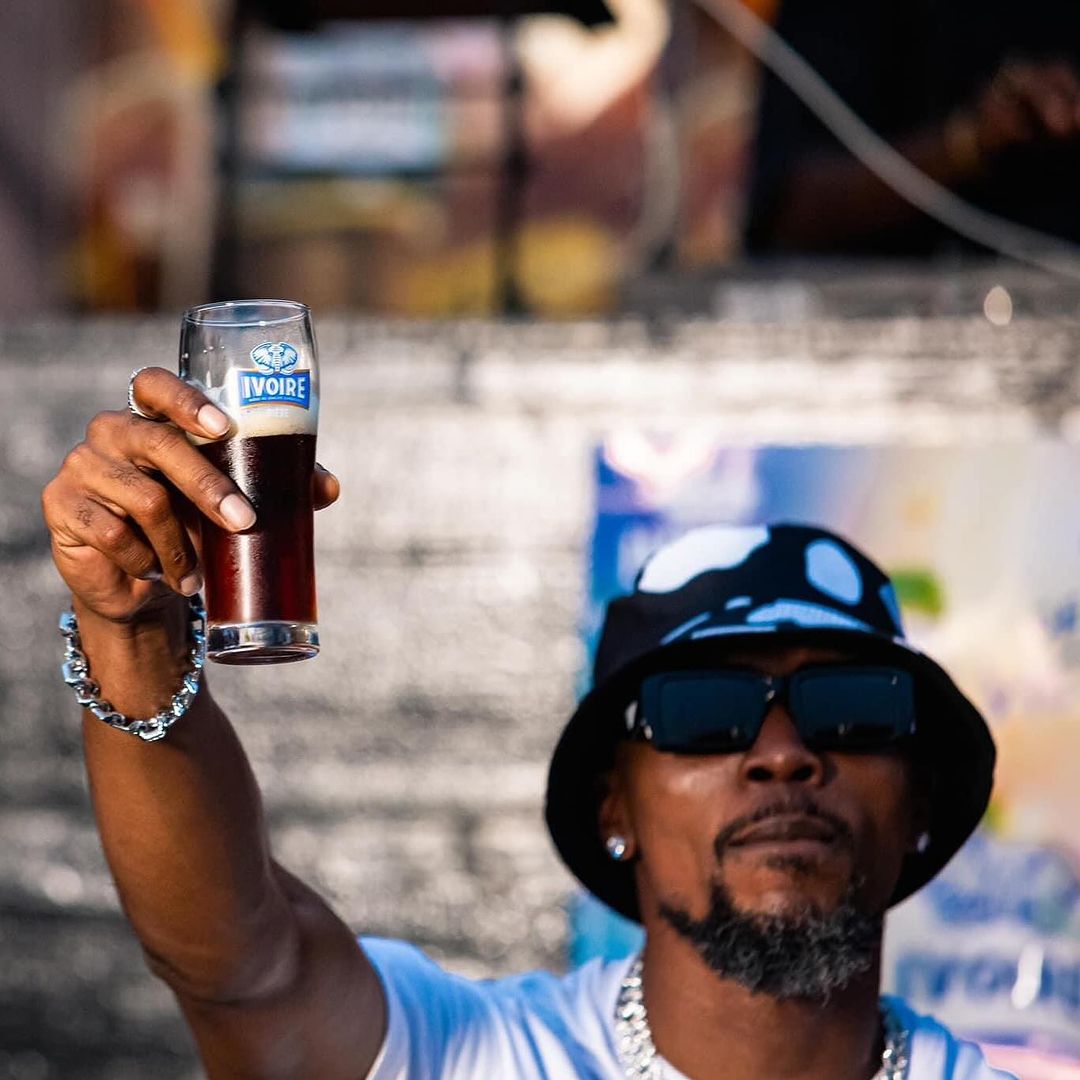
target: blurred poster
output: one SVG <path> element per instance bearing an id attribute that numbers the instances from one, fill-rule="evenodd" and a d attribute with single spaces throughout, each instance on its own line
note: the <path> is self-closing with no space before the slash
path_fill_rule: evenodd
<path id="1" fill-rule="evenodd" d="M 444 20 L 430 24 L 390 23 L 361 24 L 333 23 L 313 34 L 261 34 L 249 60 L 243 129 L 248 164 L 266 172 L 294 173 L 333 172 L 372 175 L 433 171 L 488 155 L 496 149 L 503 121 L 501 100 L 505 62 L 495 23 L 471 24 Z"/>
<path id="2" fill-rule="evenodd" d="M 512 31 L 493 20 L 329 21 L 304 34 L 255 30 L 245 35 L 237 132 L 241 140 L 239 170 L 240 275 L 251 294 L 302 294 L 316 307 L 359 307 L 417 317 L 489 312 L 503 300 L 494 272 L 492 241 L 506 191 L 520 192 L 514 273 L 519 299 L 531 313 L 562 317 L 611 310 L 626 287 L 653 292 L 649 269 L 663 253 L 685 268 L 724 263 L 739 255 L 758 94 L 758 62 L 703 13 L 657 0 L 606 0 L 615 22 L 590 29 L 567 17 L 544 16 L 515 19 Z M 657 74 L 669 41 L 680 57 L 678 76 Z M 521 170 L 507 156 L 515 126 L 526 144 Z M 777 0 L 747 0 L 761 14 L 771 19 Z M 505 96 L 517 84 L 521 97 L 512 107 Z"/>
<path id="3" fill-rule="evenodd" d="M 606 438 L 595 455 L 597 506 L 583 633 L 592 655 L 607 599 L 630 589 L 640 561 L 665 540 L 704 522 L 808 521 L 832 527 L 865 549 L 896 581 L 908 633 L 915 643 L 939 660 L 983 710 L 993 729 L 999 752 L 994 798 L 982 828 L 937 880 L 891 913 L 886 939 L 884 987 L 987 1046 L 993 1061 L 1029 1080 L 1080 1076 L 1080 831 L 1080 785 L 1076 781 L 1080 747 L 1080 500 L 1075 493 L 1080 447 L 1050 440 L 1010 446 L 896 447 L 881 446 L 729 447 L 703 435 L 648 435 L 629 430 Z M 571 911 L 574 959 L 634 940 L 625 930 L 598 929 L 595 912 L 584 902 Z"/>

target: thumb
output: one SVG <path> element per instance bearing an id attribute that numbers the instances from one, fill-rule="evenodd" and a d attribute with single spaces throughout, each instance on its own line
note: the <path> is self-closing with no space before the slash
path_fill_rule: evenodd
<path id="1" fill-rule="evenodd" d="M 321 464 L 316 463 L 313 478 L 313 490 L 314 506 L 316 510 L 324 508 L 336 502 L 340 494 L 341 486 L 336 476 L 327 470 Z"/>

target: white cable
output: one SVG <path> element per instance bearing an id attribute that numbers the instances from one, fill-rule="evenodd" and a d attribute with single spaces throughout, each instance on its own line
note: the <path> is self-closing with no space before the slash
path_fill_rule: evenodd
<path id="1" fill-rule="evenodd" d="M 960 235 L 1012 259 L 1055 274 L 1080 280 L 1080 248 L 1062 239 L 1012 222 L 976 207 L 921 171 L 872 129 L 851 108 L 798 52 L 741 0 L 693 0 L 765 64 L 819 118 L 845 148 L 905 200 Z"/>

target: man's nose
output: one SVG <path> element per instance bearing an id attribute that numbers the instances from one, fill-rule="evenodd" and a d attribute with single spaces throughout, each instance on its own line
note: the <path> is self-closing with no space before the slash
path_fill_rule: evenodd
<path id="1" fill-rule="evenodd" d="M 805 745 L 790 714 L 782 704 L 775 703 L 769 710 L 757 739 L 744 754 L 740 771 L 743 779 L 752 783 L 774 782 L 785 783 L 800 783 L 816 786 L 824 780 L 824 766 L 820 757 Z"/>

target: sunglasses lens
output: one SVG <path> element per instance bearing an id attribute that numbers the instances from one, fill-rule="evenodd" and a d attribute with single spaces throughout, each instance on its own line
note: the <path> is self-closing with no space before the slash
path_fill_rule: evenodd
<path id="1" fill-rule="evenodd" d="M 742 750 L 752 745 L 759 731 L 765 710 L 765 686 L 760 678 L 732 673 L 686 673 L 652 675 L 642 683 L 641 704 L 644 718 L 653 731 L 651 742 L 657 749 L 686 753 L 722 753 Z"/>
<path id="2" fill-rule="evenodd" d="M 909 673 L 898 669 L 857 666 L 807 669 L 790 677 L 788 705 L 802 739 L 810 749 L 857 752 L 884 749 L 915 731 L 914 681 Z M 768 681 L 755 674 L 736 672 L 676 672 L 653 675 L 643 680 L 640 697 L 641 717 L 650 730 L 649 741 L 659 750 L 684 753 L 724 753 L 744 751 L 752 746 L 760 732 L 768 704 Z"/>
<path id="3" fill-rule="evenodd" d="M 809 747 L 821 750 L 869 750 L 886 747 L 913 732 L 915 711 L 913 681 L 909 673 L 896 669 L 846 668 L 800 673 L 791 682 L 791 705 L 800 733 Z"/>

